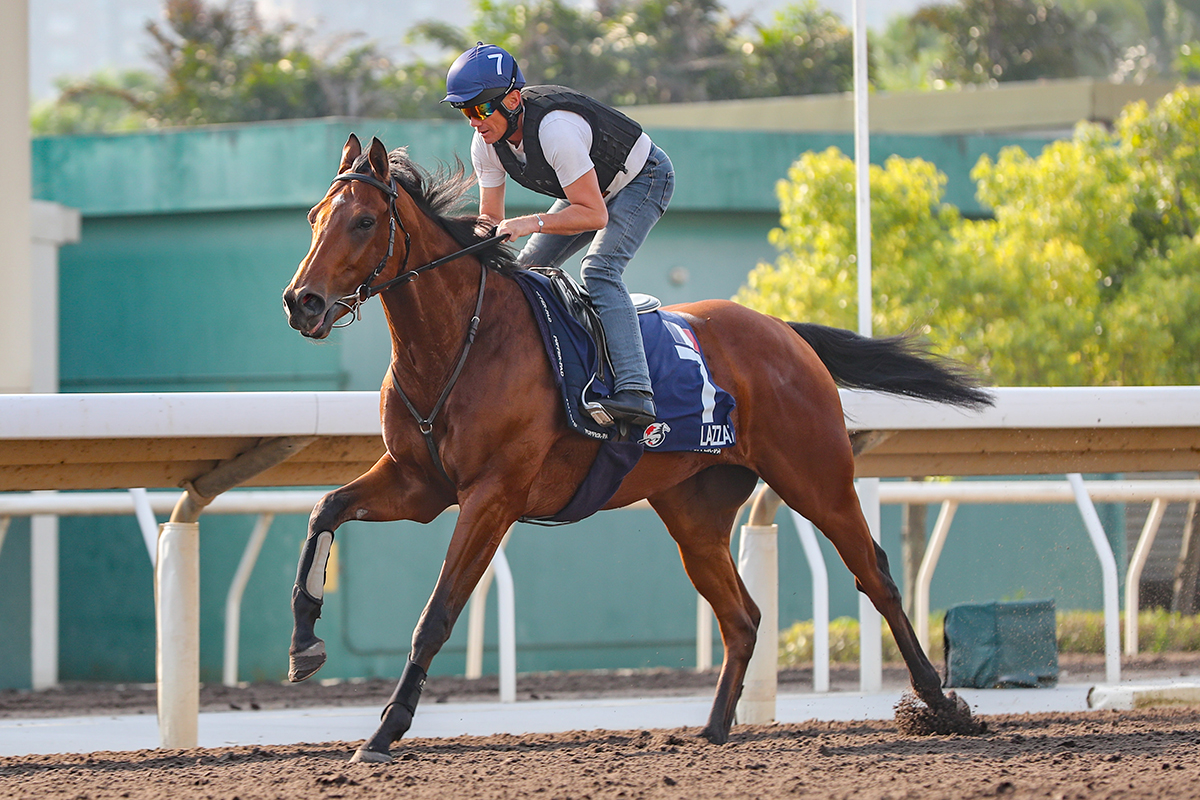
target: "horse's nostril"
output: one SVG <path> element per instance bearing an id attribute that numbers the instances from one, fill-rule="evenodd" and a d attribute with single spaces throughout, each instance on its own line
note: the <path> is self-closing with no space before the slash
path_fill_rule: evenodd
<path id="1" fill-rule="evenodd" d="M 325 301 L 321 296 L 311 293 L 305 293 L 300 297 L 300 302 L 305 311 L 311 315 L 318 315 L 324 312 L 325 308 Z"/>

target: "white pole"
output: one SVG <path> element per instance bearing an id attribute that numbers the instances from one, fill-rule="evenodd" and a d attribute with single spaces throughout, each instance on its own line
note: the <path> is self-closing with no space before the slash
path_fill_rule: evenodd
<path id="1" fill-rule="evenodd" d="M 1137 655 L 1139 648 L 1138 614 L 1140 605 L 1139 590 L 1140 578 L 1165 512 L 1167 504 L 1162 498 L 1157 498 L 1153 500 L 1127 573 L 1125 596 L 1126 601 L 1125 642 L 1125 655 Z"/>
<path id="2" fill-rule="evenodd" d="M 159 527 L 147 492 L 145 488 L 129 488 L 129 493 L 133 501 L 136 518 L 149 554 L 152 567 L 157 563 L 157 543 Z"/>
<path id="3" fill-rule="evenodd" d="M 243 553 L 227 594 L 225 614 L 224 659 L 223 668 L 223 685 L 234 688 L 238 683 L 240 612 L 243 594 L 275 515 L 269 513 L 259 514 Z"/>
<path id="4" fill-rule="evenodd" d="M 864 336 L 872 336 L 872 260 L 870 194 L 870 151 L 868 83 L 867 34 L 866 19 L 861 0 L 854 0 L 852 7 L 854 42 L 853 86 L 855 117 L 856 233 L 858 332 Z M 860 645 L 860 683 L 862 691 L 878 691 L 882 688 L 881 617 L 865 596 L 859 597 Z M 874 539 L 879 542 L 879 481 L 876 477 L 859 480 L 860 500 Z"/>
<path id="5" fill-rule="evenodd" d="M 1094 548 L 1101 563 L 1105 628 L 1106 679 L 1107 683 L 1119 683 L 1120 676 L 1119 611 L 1117 569 L 1115 559 L 1090 496 L 1079 473 L 1072 473 L 1067 476 L 1075 495 L 1078 506 Z"/>
<path id="6" fill-rule="evenodd" d="M 514 583 L 502 543 L 497 549 L 492 561 L 495 574 L 498 598 L 499 668 L 499 693 L 502 704 L 516 702 L 515 610 Z"/>
<path id="7" fill-rule="evenodd" d="M 930 606 L 930 588 L 933 575 L 958 506 L 958 501 L 944 500 L 917 574 L 915 592 L 916 636 L 921 647 L 928 657 L 930 645 L 929 628 Z"/>
<path id="8" fill-rule="evenodd" d="M 854 49 L 853 82 L 855 118 L 856 214 L 858 313 L 858 332 L 865 336 L 872 336 L 872 284 L 870 190 L 869 182 L 870 152 L 868 88 L 867 37 L 865 15 L 862 8 L 862 0 L 854 0 L 852 10 L 854 34 Z"/>
<path id="9" fill-rule="evenodd" d="M 711 607 L 704 597 L 697 593 L 697 631 L 696 654 L 696 671 L 702 672 L 712 668 L 712 629 L 713 613 Z"/>
<path id="10" fill-rule="evenodd" d="M 812 523 L 797 512 L 791 511 L 803 549 L 810 568 L 813 584 L 812 596 L 814 629 L 813 650 L 813 692 L 828 692 L 830 687 L 829 608 L 829 592 L 827 568 Z"/>
<path id="11" fill-rule="evenodd" d="M 490 562 L 471 596 L 468 608 L 468 627 L 466 653 L 465 677 L 469 679 L 479 679 L 482 675 L 482 668 L 486 622 L 486 612 L 487 594 L 493 581 L 494 567 Z"/>
<path id="12" fill-rule="evenodd" d="M 34 690 L 42 690 L 58 685 L 59 581 L 58 517 L 51 515 L 34 515 L 30 520 L 31 580 L 31 685 Z"/>
<path id="13" fill-rule="evenodd" d="M 737 721 L 744 724 L 768 724 L 775 720 L 778 660 L 778 565 L 777 524 L 742 526 L 739 551 L 738 571 L 761 614 L 757 641 L 745 675 L 742 694 L 737 706 Z"/>
<path id="14" fill-rule="evenodd" d="M 0 393 L 23 393 L 34 390 L 34 352 L 38 348 L 36 310 L 42 308 L 42 299 L 33 282 L 33 265 L 30 132 L 29 123 L 29 17 L 27 0 L 0 3 L 0 75 L 5 76 L 0 83 L 0 151 L 4 154 L 0 161 L 0 239 L 5 242 L 4 254 L 0 259 L 0 293 L 5 305 L 5 340 L 0 346 Z"/>
<path id="15" fill-rule="evenodd" d="M 156 570 L 156 620 L 157 640 L 156 657 L 160 743 L 163 748 L 190 748 L 198 745 L 199 674 L 199 522 L 166 522 L 158 541 L 158 556 Z"/>
<path id="16" fill-rule="evenodd" d="M 882 617 L 866 595 L 859 593 L 860 652 L 860 690 L 864 692 L 877 692 L 882 690 Z M 871 478 L 857 481 L 861 505 L 874 541 L 878 543 L 880 536 L 880 520 L 879 479 Z"/>

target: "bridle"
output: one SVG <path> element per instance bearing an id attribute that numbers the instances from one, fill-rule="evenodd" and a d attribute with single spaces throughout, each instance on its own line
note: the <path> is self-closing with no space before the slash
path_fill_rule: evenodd
<path id="1" fill-rule="evenodd" d="M 349 172 L 335 176 L 334 181 L 358 181 L 366 183 L 379 189 L 387 196 L 390 211 L 388 244 L 386 252 L 372 272 L 353 293 L 340 297 L 333 304 L 344 306 L 351 312 L 350 320 L 332 325 L 335 329 L 346 327 L 361 318 L 361 306 L 370 298 L 390 288 L 416 279 L 422 273 L 464 256 L 476 253 L 505 240 L 506 237 L 494 236 L 486 239 L 412 270 L 407 269 L 411 247 L 411 238 L 396 207 L 399 192 L 395 179 L 390 177 L 388 185 L 368 174 Z M 372 282 L 382 273 L 394 253 L 395 234 L 398 225 L 404 237 L 405 253 L 396 277 L 372 287 Z M 480 296 L 482 299 L 482 283 Z"/>
<path id="2" fill-rule="evenodd" d="M 361 316 L 361 305 L 374 296 L 393 287 L 415 280 L 420 274 L 467 255 L 473 254 L 505 240 L 507 236 L 493 236 L 414 269 L 407 269 L 411 247 L 411 238 L 396 207 L 398 189 L 394 177 L 386 184 L 372 176 L 362 173 L 350 172 L 337 175 L 333 181 L 361 181 L 379 189 L 387 195 L 390 212 L 388 246 L 385 254 L 372 272 L 353 293 L 339 298 L 334 304 L 347 307 L 354 317 L 348 322 L 332 327 L 346 327 Z M 486 283 L 488 268 L 481 263 L 481 274 L 477 300 L 461 353 L 454 369 L 428 417 L 422 417 L 401 388 L 393 360 L 390 370 L 393 387 L 418 425 L 432 459 L 442 476 L 449 484 L 454 485 L 443 464 L 433 437 L 433 422 L 443 407 L 462 370 L 478 330 Z M 397 225 L 404 235 L 405 251 L 397 276 L 377 285 L 371 284 L 382 273 L 393 254 Z"/>

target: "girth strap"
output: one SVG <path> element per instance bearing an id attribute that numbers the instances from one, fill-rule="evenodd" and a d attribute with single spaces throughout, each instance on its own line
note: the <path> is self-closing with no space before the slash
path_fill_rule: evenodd
<path id="1" fill-rule="evenodd" d="M 425 441 L 432 460 L 442 476 L 452 487 L 455 483 L 448 474 L 440 457 L 433 435 L 433 423 L 446 401 L 462 370 L 478 330 L 486 283 L 487 267 L 481 263 L 481 278 L 476 306 L 468 327 L 466 338 L 458 361 L 450 377 L 427 418 L 423 418 L 415 408 L 401 387 L 393 360 L 390 369 L 394 388 L 404 404 L 414 418 Z"/>

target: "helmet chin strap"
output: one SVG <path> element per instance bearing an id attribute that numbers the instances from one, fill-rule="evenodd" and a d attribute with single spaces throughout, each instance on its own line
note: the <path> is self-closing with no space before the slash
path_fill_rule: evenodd
<path id="1" fill-rule="evenodd" d="M 503 113 L 507 121 L 507 126 L 505 131 L 498 141 L 502 142 L 506 142 L 515 131 L 518 120 L 524 109 L 522 101 L 515 109 L 510 110 L 501 103 L 500 112 Z"/>

